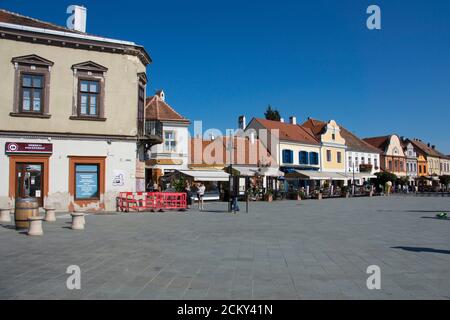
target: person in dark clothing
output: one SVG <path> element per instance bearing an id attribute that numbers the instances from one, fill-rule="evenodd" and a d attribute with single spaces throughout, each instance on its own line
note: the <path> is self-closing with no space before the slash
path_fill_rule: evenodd
<path id="1" fill-rule="evenodd" d="M 190 181 L 186 181 L 185 187 L 184 191 L 185 190 L 187 201 L 187 207 L 190 208 L 192 204 L 191 193 L 191 186 L 189 182 Z"/>

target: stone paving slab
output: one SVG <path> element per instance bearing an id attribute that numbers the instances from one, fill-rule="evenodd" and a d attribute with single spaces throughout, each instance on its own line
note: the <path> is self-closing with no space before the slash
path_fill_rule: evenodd
<path id="1" fill-rule="evenodd" d="M 229 214 L 225 203 L 208 203 L 203 213 L 194 209 L 187 212 L 143 213 L 122 213 L 103 215 L 90 215 L 86 217 L 86 231 L 74 231 L 70 229 L 70 216 L 66 213 L 58 214 L 56 223 L 44 223 L 44 237 L 29 237 L 17 231 L 9 224 L 0 227 L 0 299 L 450 299 L 450 231 L 450 220 L 433 219 L 437 213 L 450 210 L 450 198 L 388 197 L 296 201 L 264 202 L 250 203 L 250 213 Z M 366 285 L 368 265 L 378 265 L 381 269 L 381 290 L 368 290 Z M 78 265 L 81 270 L 81 290 L 68 290 L 66 268 L 71 265 Z"/>

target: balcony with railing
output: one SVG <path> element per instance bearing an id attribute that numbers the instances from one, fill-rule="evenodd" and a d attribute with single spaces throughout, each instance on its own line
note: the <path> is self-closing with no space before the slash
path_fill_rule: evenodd
<path id="1" fill-rule="evenodd" d="M 152 144 L 157 144 L 162 143 L 163 139 L 163 126 L 162 122 L 158 121 L 147 121 L 145 122 L 145 126 L 144 135 L 146 140 L 150 140 L 149 142 Z"/>
<path id="2" fill-rule="evenodd" d="M 372 172 L 373 167 L 372 164 L 360 164 L 359 166 L 360 172 Z"/>

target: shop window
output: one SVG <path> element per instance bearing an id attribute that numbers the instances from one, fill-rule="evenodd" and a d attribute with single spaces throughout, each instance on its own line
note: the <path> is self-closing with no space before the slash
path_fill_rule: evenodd
<path id="1" fill-rule="evenodd" d="M 99 200 L 100 196 L 99 190 L 100 178 L 100 169 L 98 164 L 79 164 L 75 163 L 75 200 Z"/>

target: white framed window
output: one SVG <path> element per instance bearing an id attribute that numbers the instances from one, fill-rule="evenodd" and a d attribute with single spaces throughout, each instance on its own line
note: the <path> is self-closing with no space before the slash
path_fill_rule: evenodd
<path id="1" fill-rule="evenodd" d="M 176 150 L 176 145 L 175 132 L 172 130 L 167 130 L 169 131 L 164 131 L 164 151 L 175 152 Z"/>

